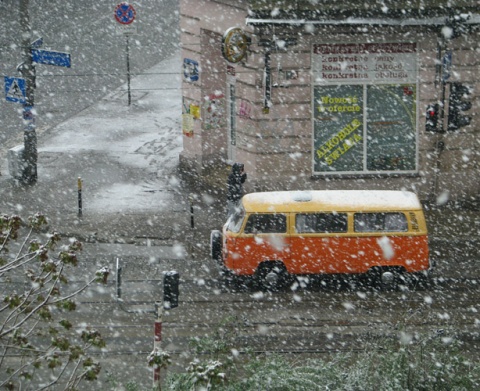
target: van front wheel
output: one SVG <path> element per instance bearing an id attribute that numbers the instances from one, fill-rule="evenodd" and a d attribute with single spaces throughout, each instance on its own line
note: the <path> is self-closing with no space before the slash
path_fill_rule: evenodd
<path id="1" fill-rule="evenodd" d="M 289 275 L 283 263 L 281 262 L 273 262 L 265 262 L 260 264 L 256 272 L 256 279 L 259 287 L 271 291 L 277 291 L 282 289 L 286 287 L 288 280 Z"/>

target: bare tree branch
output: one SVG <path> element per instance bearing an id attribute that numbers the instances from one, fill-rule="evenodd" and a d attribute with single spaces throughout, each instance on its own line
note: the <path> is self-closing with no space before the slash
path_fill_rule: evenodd
<path id="1" fill-rule="evenodd" d="M 29 379 L 41 389 L 47 389 L 60 384 L 69 388 L 77 387 L 83 380 L 94 380 L 100 370 L 100 365 L 87 356 L 86 351 L 94 347 L 101 349 L 105 344 L 98 331 L 88 329 L 82 330 L 81 335 L 69 331 L 72 326 L 67 318 L 54 322 L 58 313 L 52 310 L 57 307 L 61 310 L 71 311 L 76 309 L 72 299 L 85 290 L 96 280 L 101 280 L 105 283 L 109 273 L 108 268 L 97 271 L 95 276 L 75 287 L 72 292 L 63 294 L 61 290 L 68 281 L 67 275 L 78 263 L 77 252 L 81 250 L 81 244 L 75 240 L 68 245 L 60 247 L 60 252 L 54 256 L 49 255 L 62 238 L 54 232 L 45 240 L 45 234 L 37 235 L 35 228 L 45 223 L 46 219 L 40 214 L 30 218 L 28 227 L 16 216 L 8 216 L 0 215 L 0 254 L 8 253 L 9 246 L 16 248 L 13 257 L 0 258 L 0 276 L 4 282 L 0 300 L 3 304 L 0 308 L 0 369 L 2 373 L 0 388 L 20 385 Z M 53 376 L 48 383 L 40 386 L 33 380 L 34 376 L 45 375 L 45 370 Z"/>

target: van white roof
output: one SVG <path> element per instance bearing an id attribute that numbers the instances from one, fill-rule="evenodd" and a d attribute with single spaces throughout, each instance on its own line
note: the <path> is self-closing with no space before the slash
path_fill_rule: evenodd
<path id="1" fill-rule="evenodd" d="M 304 191 L 287 191 L 251 193 L 244 196 L 242 200 L 242 204 L 247 212 L 295 212 L 302 211 L 306 212 L 319 211 L 376 211 L 409 210 L 417 210 L 422 208 L 421 204 L 415 193 L 406 191 L 364 190 L 306 190 Z"/>

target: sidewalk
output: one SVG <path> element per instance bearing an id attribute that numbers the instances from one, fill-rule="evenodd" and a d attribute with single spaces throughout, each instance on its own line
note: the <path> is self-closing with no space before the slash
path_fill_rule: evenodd
<path id="1" fill-rule="evenodd" d="M 182 149 L 181 116 L 181 99 L 180 58 L 176 55 L 131 80 L 132 104 L 128 106 L 126 86 L 114 91 L 97 103 L 59 125 L 38 136 L 38 183 L 33 186 L 21 186 L 8 173 L 8 161 L 0 161 L 0 212 L 5 213 L 15 213 L 24 216 L 37 212 L 46 214 L 54 228 L 65 236 L 73 236 L 88 241 L 139 243 L 146 240 L 165 242 L 181 237 L 189 225 L 188 197 L 177 172 L 179 155 Z M 82 216 L 79 218 L 79 205 L 78 178 L 82 179 Z M 6 156 L 6 151 L 2 151 L 1 156 Z"/>

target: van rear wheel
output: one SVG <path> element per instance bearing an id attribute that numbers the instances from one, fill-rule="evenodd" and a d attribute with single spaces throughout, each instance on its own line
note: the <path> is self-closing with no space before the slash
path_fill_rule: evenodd
<path id="1" fill-rule="evenodd" d="M 228 290 L 237 291 L 239 292 L 247 290 L 248 288 L 249 279 L 243 276 L 238 276 L 228 271 L 225 271 L 223 275 L 223 281 L 224 285 Z"/>
<path id="2" fill-rule="evenodd" d="M 285 288 L 288 283 L 288 279 L 289 275 L 283 263 L 281 262 L 265 262 L 260 264 L 256 272 L 256 277 L 257 283 L 261 289 L 265 289 L 269 291 L 277 291 Z"/>

